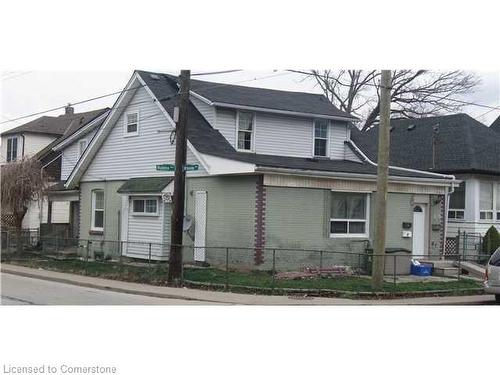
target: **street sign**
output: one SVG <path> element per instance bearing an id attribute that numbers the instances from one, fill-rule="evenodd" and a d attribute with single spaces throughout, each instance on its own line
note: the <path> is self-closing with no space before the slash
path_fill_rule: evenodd
<path id="1" fill-rule="evenodd" d="M 156 165 L 156 170 L 159 171 L 175 171 L 175 165 L 173 164 L 158 164 L 160 165 Z"/>
<path id="2" fill-rule="evenodd" d="M 175 165 L 173 164 L 158 164 L 160 165 L 156 165 L 156 170 L 159 171 L 167 171 L 171 172 L 175 171 Z M 195 171 L 199 170 L 199 165 L 197 164 L 186 164 L 185 168 L 185 171 Z"/>

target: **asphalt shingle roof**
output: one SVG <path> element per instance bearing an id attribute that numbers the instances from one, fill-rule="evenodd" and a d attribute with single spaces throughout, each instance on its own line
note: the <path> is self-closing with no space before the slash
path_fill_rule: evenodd
<path id="1" fill-rule="evenodd" d="M 190 102 L 189 113 L 188 139 L 199 152 L 206 154 L 244 162 L 252 163 L 262 167 L 267 167 L 334 172 L 367 174 L 376 175 L 376 167 L 364 162 L 356 162 L 343 160 L 316 159 L 256 154 L 236 151 L 229 143 L 220 132 L 211 126 L 194 106 Z M 169 114 L 173 117 L 173 110 L 177 102 L 177 98 L 170 98 L 178 92 L 175 80 L 171 76 L 154 73 L 159 78 L 152 78 L 150 72 L 138 71 L 142 78 Z M 390 174 L 394 176 L 417 177 L 430 177 L 421 173 L 391 170 Z"/>
<path id="2" fill-rule="evenodd" d="M 500 134 L 500 115 L 490 126 L 491 129 Z"/>
<path id="3" fill-rule="evenodd" d="M 398 166 L 443 173 L 475 173 L 500 174 L 500 138 L 496 132 L 466 114 L 449 115 L 416 119 L 407 119 L 391 120 L 391 131 L 390 164 Z M 355 143 L 373 161 L 377 161 L 378 127 L 364 133 L 357 131 L 352 131 L 352 138 Z M 433 135 L 435 125 L 439 129 L 436 136 L 435 159 L 433 164 Z"/>
<path id="4" fill-rule="evenodd" d="M 143 178 L 132 178 L 126 181 L 117 191 L 119 193 L 159 193 L 175 178 L 171 177 L 145 177 Z"/>
<path id="5" fill-rule="evenodd" d="M 84 112 L 71 115 L 62 115 L 57 117 L 51 116 L 43 116 L 27 123 L 7 131 L 1 134 L 32 133 L 39 133 L 50 134 L 58 136 L 64 135 L 66 131 L 71 131 L 71 134 L 78 129 L 103 113 L 108 108 Z"/>

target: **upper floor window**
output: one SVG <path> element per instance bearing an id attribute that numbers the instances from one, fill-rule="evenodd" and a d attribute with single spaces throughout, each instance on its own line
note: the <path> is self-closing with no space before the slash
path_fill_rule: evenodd
<path id="1" fill-rule="evenodd" d="M 91 226 L 91 230 L 99 231 L 103 231 L 104 227 L 104 190 L 92 190 L 92 205 Z"/>
<path id="2" fill-rule="evenodd" d="M 139 135 L 138 134 L 139 128 L 139 113 L 137 112 L 130 112 L 125 114 L 125 136 Z"/>
<path id="3" fill-rule="evenodd" d="M 140 199 L 134 198 L 133 201 L 133 212 L 134 214 L 145 215 L 157 216 L 158 214 L 158 201 L 156 198 L 150 199 Z"/>
<path id="4" fill-rule="evenodd" d="M 331 192 L 331 201 L 330 236 L 333 237 L 339 236 L 346 237 L 364 237 L 368 235 L 368 209 L 369 205 L 368 200 L 369 195 L 364 193 Z"/>
<path id="5" fill-rule="evenodd" d="M 328 141 L 328 120 L 315 120 L 314 123 L 314 157 L 327 157 Z"/>
<path id="6" fill-rule="evenodd" d="M 83 154 L 87 146 L 87 140 L 83 139 L 85 140 L 80 140 L 78 144 L 79 150 L 79 156 L 80 158 Z"/>
<path id="7" fill-rule="evenodd" d="M 450 196 L 450 200 L 449 204 L 448 217 L 449 219 L 458 220 L 464 220 L 465 208 L 465 182 L 462 182 L 459 186 L 455 188 L 454 192 Z"/>
<path id="8" fill-rule="evenodd" d="M 12 137 L 7 139 L 7 162 L 9 162 L 17 160 L 18 138 L 16 137 Z"/>
<path id="9" fill-rule="evenodd" d="M 237 150 L 244 150 L 249 151 L 253 150 L 254 126 L 254 121 L 255 117 L 253 113 L 249 112 L 243 112 L 239 111 L 238 114 L 238 123 L 237 146 Z"/>

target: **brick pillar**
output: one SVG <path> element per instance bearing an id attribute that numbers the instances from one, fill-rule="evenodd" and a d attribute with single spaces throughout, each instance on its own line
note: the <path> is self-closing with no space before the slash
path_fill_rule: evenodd
<path id="1" fill-rule="evenodd" d="M 261 265 L 264 261 L 264 257 L 263 250 L 265 247 L 265 222 L 266 200 L 266 189 L 263 183 L 263 176 L 259 176 L 257 180 L 256 186 L 255 205 L 255 230 L 254 253 L 254 259 L 255 265 Z"/>

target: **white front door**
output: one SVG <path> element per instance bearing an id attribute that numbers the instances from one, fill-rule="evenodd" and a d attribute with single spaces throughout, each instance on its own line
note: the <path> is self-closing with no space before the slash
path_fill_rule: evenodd
<path id="1" fill-rule="evenodd" d="M 195 191 L 195 228 L 194 251 L 194 260 L 196 261 L 205 262 L 206 231 L 207 191 Z"/>
<path id="2" fill-rule="evenodd" d="M 413 239 L 412 243 L 413 251 L 413 256 L 417 257 L 425 255 L 425 206 L 421 205 L 414 206 L 413 215 Z"/>

